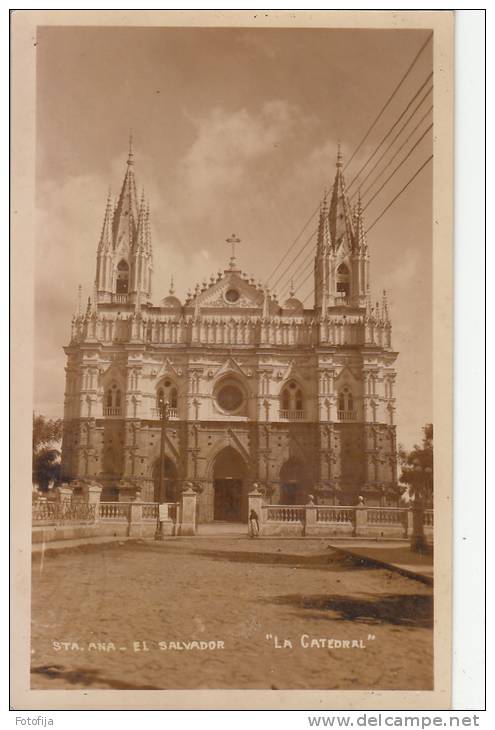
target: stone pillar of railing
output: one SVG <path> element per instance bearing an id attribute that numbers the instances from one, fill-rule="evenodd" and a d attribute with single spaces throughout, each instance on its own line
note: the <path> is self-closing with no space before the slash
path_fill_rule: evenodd
<path id="1" fill-rule="evenodd" d="M 307 504 L 305 510 L 305 514 L 304 535 L 307 536 L 315 533 L 316 529 L 317 519 L 317 508 L 315 504 L 313 495 L 309 495 Z"/>
<path id="2" fill-rule="evenodd" d="M 179 535 L 186 536 L 195 535 L 196 531 L 196 502 L 197 496 L 194 490 L 191 482 L 186 482 L 185 489 L 181 494 L 180 511 L 180 516 Z"/>
<path id="3" fill-rule="evenodd" d="M 72 501 L 73 490 L 68 484 L 64 483 L 63 484 L 55 488 L 56 498 L 60 503 L 66 503 Z"/>
<path id="4" fill-rule="evenodd" d="M 365 536 L 367 532 L 367 509 L 364 503 L 364 499 L 360 496 L 358 499 L 358 503 L 355 510 L 355 515 L 354 536 Z"/>
<path id="5" fill-rule="evenodd" d="M 83 483 L 82 488 L 82 494 L 84 498 L 88 505 L 94 505 L 95 522 L 99 520 L 99 509 L 102 487 L 96 483 L 92 482 L 93 483 Z"/>
<path id="6" fill-rule="evenodd" d="M 259 489 L 258 483 L 253 483 L 253 490 L 248 495 L 248 533 L 251 528 L 250 521 L 250 516 L 253 511 L 257 515 L 259 526 L 259 534 L 263 534 L 263 519 L 264 515 L 262 507 L 263 505 L 263 495 Z"/>
<path id="7" fill-rule="evenodd" d="M 142 503 L 139 495 L 129 505 L 128 520 L 128 537 L 142 536 Z"/>

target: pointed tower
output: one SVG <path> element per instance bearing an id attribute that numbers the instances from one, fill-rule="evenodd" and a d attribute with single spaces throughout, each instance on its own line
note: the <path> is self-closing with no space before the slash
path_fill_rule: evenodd
<path id="1" fill-rule="evenodd" d="M 149 301 L 151 296 L 152 259 L 151 231 L 149 206 L 145 203 L 144 190 L 139 203 L 137 197 L 134 170 L 134 156 L 131 136 L 125 175 L 116 205 L 113 208 L 110 196 L 107 201 L 103 226 L 97 253 L 97 269 L 96 276 L 98 303 L 135 304 L 139 293 L 141 303 Z"/>
<path id="2" fill-rule="evenodd" d="M 323 317 L 328 307 L 343 306 L 364 307 L 366 303 L 366 294 L 369 276 L 368 254 L 360 198 L 353 211 L 347 195 L 343 171 L 342 157 L 339 144 L 336 167 L 336 171 L 329 207 L 325 198 L 320 210 L 320 217 L 315 259 L 315 307 Z"/>

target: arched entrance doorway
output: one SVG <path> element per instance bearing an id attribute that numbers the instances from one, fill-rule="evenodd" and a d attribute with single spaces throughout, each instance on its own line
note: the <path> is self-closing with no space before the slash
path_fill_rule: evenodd
<path id="1" fill-rule="evenodd" d="M 173 461 L 166 456 L 163 460 L 163 489 L 162 494 L 159 494 L 159 459 L 156 460 L 153 470 L 154 494 L 154 500 L 161 503 L 168 502 L 177 502 L 179 498 L 179 483 L 177 469 Z"/>
<path id="2" fill-rule="evenodd" d="M 236 522 L 247 521 L 247 473 L 246 464 L 236 450 L 231 447 L 226 447 L 216 456 L 213 471 L 214 503 L 214 520 Z"/>
<path id="3" fill-rule="evenodd" d="M 299 459 L 291 458 L 282 465 L 280 473 L 280 503 L 286 505 L 306 504 L 307 499 L 307 477 L 305 465 Z"/>

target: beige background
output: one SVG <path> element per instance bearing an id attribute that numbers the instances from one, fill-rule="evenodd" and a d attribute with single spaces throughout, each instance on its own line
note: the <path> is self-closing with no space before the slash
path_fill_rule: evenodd
<path id="1" fill-rule="evenodd" d="M 450 704 L 451 654 L 451 574 L 452 388 L 452 156 L 453 97 L 452 72 L 453 13 L 449 12 L 269 12 L 259 16 L 249 12 L 191 12 L 46 11 L 42 12 L 16 11 L 13 20 L 12 111 L 13 175 L 12 185 L 13 361 L 13 498 L 12 502 L 13 578 L 13 704 L 16 709 L 41 708 L 62 709 L 87 707 L 89 700 L 93 708 L 251 708 L 255 707 L 289 709 L 314 707 L 339 709 L 378 708 L 448 708 Z M 36 25 L 92 25 L 148 26 L 167 25 L 220 27 L 225 26 L 253 27 L 424 28 L 434 30 L 434 179 L 433 314 L 433 374 L 435 442 L 435 488 L 436 512 L 444 517 L 435 526 L 435 692 L 292 691 L 148 691 L 135 692 L 97 690 L 33 691 L 29 690 L 30 520 L 30 491 L 20 488 L 30 482 L 31 415 L 33 409 L 34 325 L 33 313 L 34 271 L 35 89 Z"/>

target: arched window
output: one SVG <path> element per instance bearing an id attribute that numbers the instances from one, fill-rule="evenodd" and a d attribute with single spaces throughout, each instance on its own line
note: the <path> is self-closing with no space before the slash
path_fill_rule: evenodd
<path id="1" fill-rule="evenodd" d="M 177 389 L 173 386 L 170 390 L 169 395 L 169 399 L 170 407 L 174 409 L 177 409 L 178 399 L 177 393 Z"/>
<path id="2" fill-rule="evenodd" d="M 337 293 L 341 296 L 347 298 L 350 296 L 350 277 L 349 270 L 346 265 L 342 263 L 337 269 Z"/>
<path id="3" fill-rule="evenodd" d="M 280 398 L 280 417 L 285 420 L 302 420 L 304 416 L 304 402 L 303 393 L 301 389 L 295 381 L 291 380 L 286 384 L 282 390 Z"/>
<path id="4" fill-rule="evenodd" d="M 117 267 L 116 294 L 127 294 L 129 287 L 129 266 L 125 260 L 121 260 Z"/>
<path id="5" fill-rule="evenodd" d="M 290 406 L 290 398 L 289 393 L 287 389 L 284 389 L 282 393 L 281 405 L 282 409 L 287 410 L 289 410 Z"/>
<path id="6" fill-rule="evenodd" d="M 345 386 L 339 393 L 338 398 L 338 416 L 339 420 L 354 420 L 356 416 L 354 410 L 354 401 L 352 392 L 349 387 Z"/>
<path id="7" fill-rule="evenodd" d="M 163 382 L 158 389 L 156 399 L 158 412 L 160 413 L 164 404 L 167 403 L 171 409 L 169 415 L 171 417 L 177 417 L 178 399 L 178 392 L 171 380 L 167 378 Z"/>
<path id="8" fill-rule="evenodd" d="M 111 416 L 121 415 L 122 396 L 121 391 L 118 387 L 116 383 L 112 383 L 108 388 L 105 395 L 105 404 L 104 415 Z"/>

